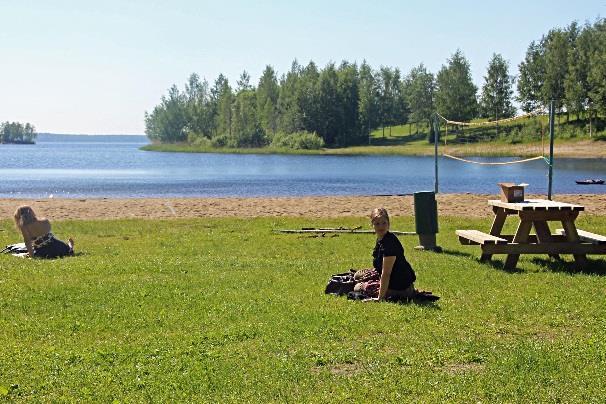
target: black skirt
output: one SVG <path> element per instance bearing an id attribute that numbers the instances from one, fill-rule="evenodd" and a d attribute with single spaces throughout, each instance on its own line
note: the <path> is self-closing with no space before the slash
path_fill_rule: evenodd
<path id="1" fill-rule="evenodd" d="M 53 237 L 50 241 L 43 246 L 39 248 L 34 248 L 34 257 L 39 258 L 55 258 L 73 255 L 73 250 L 64 242 Z"/>

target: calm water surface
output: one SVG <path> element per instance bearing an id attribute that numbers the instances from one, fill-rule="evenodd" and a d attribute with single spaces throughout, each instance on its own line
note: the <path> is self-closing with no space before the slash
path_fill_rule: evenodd
<path id="1" fill-rule="evenodd" d="M 247 155 L 145 152 L 138 149 L 149 142 L 143 136 L 88 136 L 40 135 L 36 145 L 0 145 L 0 197 L 95 197 L 121 198 L 128 197 L 259 196 L 348 195 L 405 194 L 423 190 L 434 190 L 434 161 L 432 157 Z M 542 161 L 504 166 L 478 166 L 440 158 L 440 193 L 497 193 L 496 183 L 506 181 L 530 183 L 527 192 L 544 193 L 547 188 L 547 165 Z M 575 179 L 606 178 L 606 160 L 590 159 L 557 159 L 555 163 L 554 193 L 606 193 L 606 185 L 581 186 L 574 183 Z M 491 158 L 485 161 L 499 161 Z"/>

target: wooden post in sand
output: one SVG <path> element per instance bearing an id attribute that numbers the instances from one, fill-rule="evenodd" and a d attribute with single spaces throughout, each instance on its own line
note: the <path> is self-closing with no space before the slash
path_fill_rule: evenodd
<path id="1" fill-rule="evenodd" d="M 437 115 L 434 115 L 433 122 L 432 122 L 434 129 L 434 155 L 435 173 L 435 177 L 434 190 L 435 194 L 438 194 L 439 183 L 438 178 L 438 152 L 439 130 L 439 123 Z"/>
<path id="2" fill-rule="evenodd" d="M 554 129 L 555 101 L 551 100 L 549 112 L 549 134 L 550 138 L 549 159 L 548 185 L 548 200 L 552 200 L 552 189 L 553 177 L 554 143 Z"/>

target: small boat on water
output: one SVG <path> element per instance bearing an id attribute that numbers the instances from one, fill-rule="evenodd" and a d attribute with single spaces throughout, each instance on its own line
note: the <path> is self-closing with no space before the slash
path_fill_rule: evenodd
<path id="1" fill-rule="evenodd" d="M 578 184 L 583 185 L 601 185 L 605 183 L 605 180 L 601 179 L 587 179 L 585 180 L 578 180 L 574 181 Z"/>

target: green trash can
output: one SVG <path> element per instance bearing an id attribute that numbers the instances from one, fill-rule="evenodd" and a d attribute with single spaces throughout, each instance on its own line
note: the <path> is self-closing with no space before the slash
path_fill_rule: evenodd
<path id="1" fill-rule="evenodd" d="M 416 233 L 419 234 L 420 246 L 416 247 L 417 249 L 426 250 L 439 251 L 442 249 L 436 245 L 436 235 L 438 232 L 438 224 L 437 203 L 435 197 L 435 192 L 431 191 L 414 192 L 414 206 Z"/>

